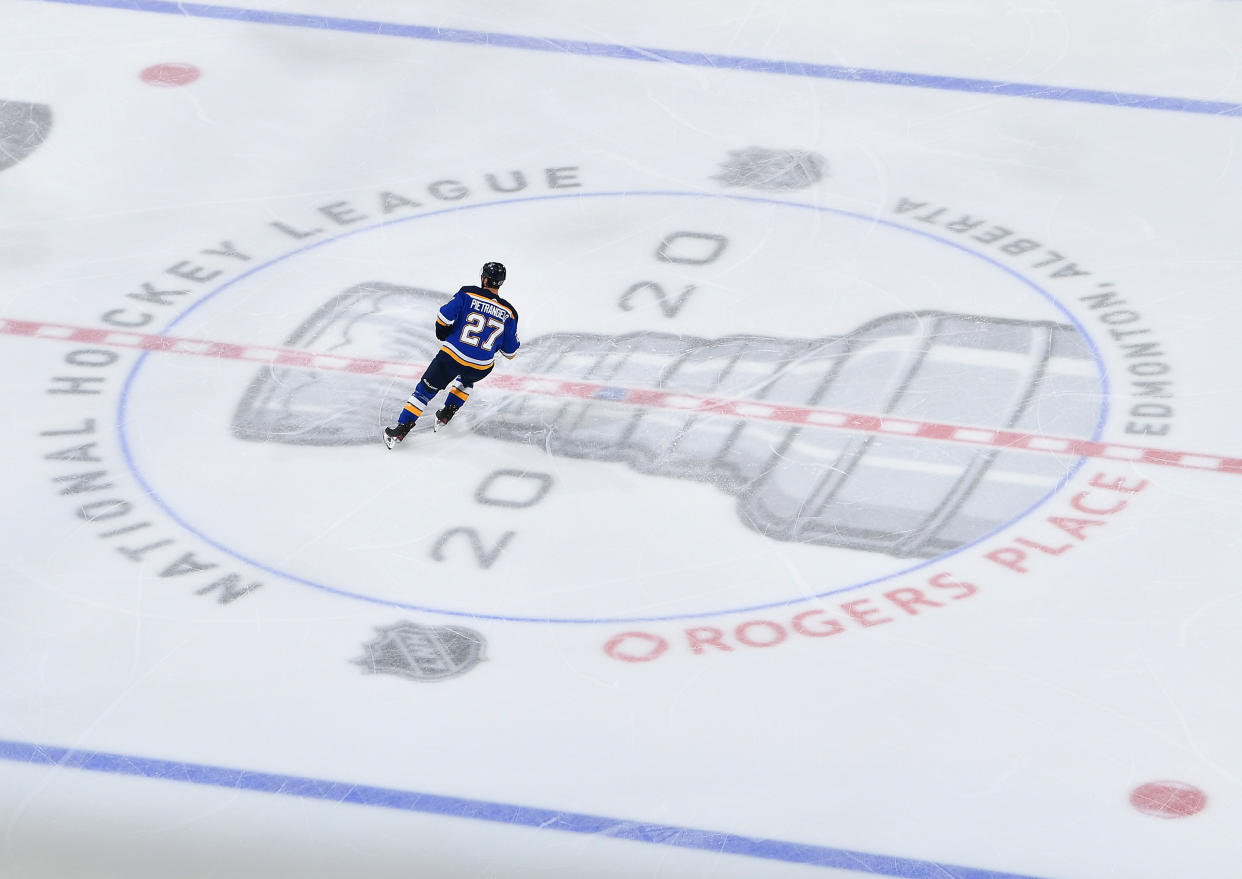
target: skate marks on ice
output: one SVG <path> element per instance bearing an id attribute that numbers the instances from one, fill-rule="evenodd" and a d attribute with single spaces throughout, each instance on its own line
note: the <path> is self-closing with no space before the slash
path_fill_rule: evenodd
<path id="1" fill-rule="evenodd" d="M 553 333 L 525 342 L 518 362 L 526 378 L 588 381 L 597 386 L 586 399 L 505 392 L 488 410 L 471 399 L 472 418 L 453 428 L 567 457 L 621 463 L 652 476 L 708 482 L 736 499 L 738 516 L 747 526 L 774 539 L 882 553 L 901 558 L 927 558 L 953 551 L 993 532 L 1035 505 L 1075 469 L 1076 456 L 934 442 L 923 436 L 881 436 L 629 404 L 630 388 L 749 399 L 758 407 L 781 405 L 818 406 L 883 416 L 1069 436 L 1090 436 L 1100 421 L 1103 389 L 1088 345 L 1074 327 L 1050 322 L 924 312 L 884 315 L 842 336 L 808 339 L 740 334 L 712 339 L 648 331 L 614 336 L 586 333 Z M 409 390 L 392 378 L 278 366 L 260 368 L 235 411 L 232 431 L 241 440 L 307 445 L 371 444 Z M 427 363 L 440 346 L 429 331 L 444 293 L 372 282 L 354 286 L 320 308 L 289 337 L 287 346 L 313 353 Z"/>

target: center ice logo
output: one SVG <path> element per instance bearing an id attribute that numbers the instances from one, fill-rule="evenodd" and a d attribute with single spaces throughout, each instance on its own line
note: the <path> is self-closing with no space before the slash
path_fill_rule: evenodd
<path id="1" fill-rule="evenodd" d="M 1052 497 L 1083 460 L 1067 437 L 1098 438 L 1104 406 L 1102 366 L 1082 326 L 1034 274 L 1062 290 L 1083 286 L 1084 271 L 1027 238 L 946 211 L 942 232 L 924 228 L 936 215 L 900 202 L 892 218 L 742 193 L 617 191 L 553 191 L 421 211 L 415 199 L 386 194 L 378 204 L 411 212 L 368 227 L 365 209 L 349 201 L 320 207 L 342 232 L 294 218 L 276 229 L 304 244 L 266 262 L 237 257 L 246 269 L 205 294 L 162 332 L 219 356 L 197 361 L 143 358 L 125 382 L 119 404 L 127 459 L 148 497 L 200 540 L 274 577 L 411 611 L 507 620 L 606 623 L 703 617 L 822 598 L 900 577 L 998 533 Z M 386 455 L 378 439 L 435 351 L 434 311 L 474 265 L 471 250 L 506 240 L 513 302 L 523 311 L 523 350 L 480 385 L 446 432 L 412 441 L 402 456 Z M 203 459 L 237 478 L 224 484 L 186 461 Z M 785 162 L 784 186 L 804 182 L 805 163 Z M 966 243 L 998 241 L 999 257 Z M 211 253 L 248 253 L 227 241 Z M 153 430 L 168 439 L 158 447 L 144 440 Z"/>
<path id="2" fill-rule="evenodd" d="M 815 407 L 1004 430 L 1033 430 L 1053 423 L 1072 436 L 1089 434 L 1098 417 L 1099 382 L 1089 348 L 1074 327 L 1052 322 L 936 312 L 885 314 L 842 336 L 811 338 L 741 335 L 707 338 L 650 331 L 615 336 L 564 331 L 526 340 L 518 366 L 527 380 L 577 383 L 575 397 L 527 393 L 511 379 L 502 395 L 481 388 L 493 403 L 459 427 L 490 439 L 530 446 L 568 457 L 626 465 L 649 475 L 707 483 L 734 498 L 738 519 L 746 527 L 772 539 L 917 558 L 937 557 L 988 535 L 1038 502 L 1070 471 L 1074 459 L 993 448 L 948 448 L 917 436 L 859 436 L 812 423 L 786 423 L 747 418 L 745 404 L 730 415 L 679 410 L 678 394 L 751 401 L 756 416 L 782 406 Z M 376 401 L 384 396 L 387 378 L 279 367 L 260 369 L 234 413 L 233 432 L 238 439 L 299 445 L 376 444 Z M 429 329 L 446 294 L 370 281 L 328 301 L 286 340 L 285 347 L 340 357 L 426 363 L 439 347 Z"/>

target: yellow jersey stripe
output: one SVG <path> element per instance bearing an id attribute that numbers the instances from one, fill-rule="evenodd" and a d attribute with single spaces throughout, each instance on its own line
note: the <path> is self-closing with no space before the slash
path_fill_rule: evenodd
<path id="1" fill-rule="evenodd" d="M 439 350 L 449 355 L 455 361 L 461 365 L 471 367 L 477 369 L 485 369 L 492 365 L 492 361 L 482 362 L 477 362 L 466 359 L 446 345 Z"/>

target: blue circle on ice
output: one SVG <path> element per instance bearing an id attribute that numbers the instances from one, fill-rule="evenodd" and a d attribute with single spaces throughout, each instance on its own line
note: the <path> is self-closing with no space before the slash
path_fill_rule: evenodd
<path id="1" fill-rule="evenodd" d="M 860 589 L 934 565 L 985 541 L 1016 523 L 1046 503 L 1080 470 L 1086 459 L 1080 457 L 1045 495 L 1000 527 L 951 551 L 880 576 L 810 595 L 799 595 L 751 605 L 657 616 L 565 617 L 494 614 L 395 601 L 313 580 L 278 568 L 233 549 L 186 520 L 152 486 L 137 465 L 126 432 L 127 410 L 133 383 L 151 352 L 142 352 L 127 376 L 118 403 L 118 435 L 126 465 L 152 502 L 181 527 L 215 549 L 266 573 L 337 595 L 408 610 L 468 618 L 526 622 L 613 624 L 693 619 L 756 611 L 795 604 Z M 746 195 L 671 191 L 613 191 L 542 195 L 450 207 L 355 228 L 332 237 L 321 239 L 257 265 L 207 293 L 159 331 L 166 334 L 191 314 L 238 283 L 273 266 L 338 241 L 396 225 L 440 215 L 565 199 L 668 197 L 672 198 L 708 198 L 815 211 L 889 228 L 926 239 L 989 264 L 1046 300 L 1073 325 L 1089 348 L 1099 378 L 1101 393 L 1100 412 L 1090 440 L 1098 441 L 1107 418 L 1108 380 L 1104 363 L 1093 341 L 1077 318 L 1047 291 L 1006 264 L 948 239 L 876 217 L 830 207 Z M 596 395 L 608 399 L 607 388 Z"/>

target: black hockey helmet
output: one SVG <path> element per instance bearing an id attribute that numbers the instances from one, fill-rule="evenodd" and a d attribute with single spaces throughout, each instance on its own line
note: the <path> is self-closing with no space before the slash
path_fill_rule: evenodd
<path id="1" fill-rule="evenodd" d="M 481 280 L 488 286 L 500 287 L 506 279 L 506 270 L 504 265 L 498 262 L 486 262 L 481 269 Z"/>

